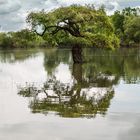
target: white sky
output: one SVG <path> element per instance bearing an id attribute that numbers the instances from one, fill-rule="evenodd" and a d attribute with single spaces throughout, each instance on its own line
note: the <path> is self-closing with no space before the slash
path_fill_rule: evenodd
<path id="1" fill-rule="evenodd" d="M 25 19 L 28 13 L 31 11 L 35 10 L 35 11 L 43 9 L 48 10 L 61 6 L 67 6 L 73 4 L 83 4 L 81 5 L 88 4 L 93 4 L 97 7 L 103 4 L 106 6 L 108 13 L 112 13 L 114 11 L 118 9 L 119 10 L 125 7 L 131 6 L 132 7 L 140 6 L 140 0 L 0 0 L 0 31 L 14 31 L 19 30 L 23 28 L 25 28 L 26 24 L 25 23 Z"/>

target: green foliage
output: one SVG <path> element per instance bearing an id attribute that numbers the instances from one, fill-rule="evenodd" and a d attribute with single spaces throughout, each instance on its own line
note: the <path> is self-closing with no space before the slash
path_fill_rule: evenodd
<path id="1" fill-rule="evenodd" d="M 39 46 L 45 42 L 42 38 L 38 36 L 34 33 L 30 31 L 27 29 L 23 29 L 23 30 L 16 32 L 0 33 L 0 47 L 5 48 L 30 48 L 34 47 Z"/>
<path id="2" fill-rule="evenodd" d="M 8 34 L 4 33 L 0 33 L 0 47 L 5 48 L 5 47 L 10 48 L 8 47 L 12 46 L 13 42 L 11 38 Z"/>
<path id="3" fill-rule="evenodd" d="M 121 11 L 116 11 L 111 17 L 107 16 L 103 6 L 99 9 L 95 9 L 93 5 L 79 6 L 81 5 L 72 5 L 68 7 L 62 7 L 53 10 L 49 12 L 46 12 L 43 10 L 39 12 L 31 12 L 28 16 L 26 20 L 32 30 L 24 29 L 20 31 L 16 32 L 0 33 L 0 47 L 5 48 L 24 48 L 53 46 L 74 46 L 75 44 L 79 44 L 79 46 L 89 47 L 106 48 L 112 49 L 122 46 L 139 46 L 140 42 L 140 8 L 129 8 L 131 7 L 126 8 Z"/>
<path id="4" fill-rule="evenodd" d="M 119 35 L 123 32 L 124 32 L 123 23 L 124 25 L 124 19 L 125 19 L 124 15 L 121 14 L 120 11 L 116 11 L 112 17 L 112 22 L 114 25 L 115 29 L 115 33 Z"/>
<path id="5" fill-rule="evenodd" d="M 120 12 L 121 11 L 116 11 L 112 17 L 111 15 L 112 22 L 115 28 L 115 34 L 119 37 L 121 41 L 121 45 L 129 46 L 133 45 L 131 46 L 139 46 L 140 40 L 140 14 L 139 16 L 140 12 L 140 8 L 131 8 L 129 7 L 124 9 Z"/>
<path id="6" fill-rule="evenodd" d="M 18 47 L 23 48 L 27 47 L 25 48 L 29 47 L 33 47 L 35 44 L 34 43 L 36 35 L 32 32 L 26 29 L 23 29 L 23 30 L 16 32 L 12 32 L 8 34 L 10 34 L 13 41 L 13 47 L 17 48 Z"/>
<path id="7" fill-rule="evenodd" d="M 138 16 L 140 13 L 140 8 L 134 8 L 128 7 L 122 10 L 122 14 L 125 16 L 130 16 L 128 17 L 133 16 Z"/>
<path id="8" fill-rule="evenodd" d="M 124 31 L 125 37 L 129 44 L 132 42 L 140 43 L 140 15 L 139 17 L 129 18 L 125 24 L 124 27 Z"/>
<path id="9" fill-rule="evenodd" d="M 50 43 L 52 42 L 53 45 L 70 44 L 70 45 L 78 43 L 78 44 L 82 45 L 98 47 L 113 48 L 118 47 L 119 45 L 118 39 L 115 37 L 114 32 L 113 26 L 109 18 L 105 13 L 103 9 L 95 10 L 94 7 L 88 6 L 83 6 L 71 5 L 73 6 L 66 7 L 62 7 L 48 13 L 44 11 L 39 12 L 35 13 L 30 13 L 27 18 L 27 21 L 30 25 L 33 31 L 42 36 L 43 36 L 44 39 Z M 39 26 L 41 28 L 41 32 L 37 30 Z M 111 42 L 116 42 L 115 45 Z"/>

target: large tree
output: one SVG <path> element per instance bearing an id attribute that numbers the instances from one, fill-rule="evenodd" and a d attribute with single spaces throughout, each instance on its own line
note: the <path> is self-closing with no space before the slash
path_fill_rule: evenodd
<path id="1" fill-rule="evenodd" d="M 99 9 L 97 10 L 92 6 L 83 6 L 71 5 L 73 6 L 65 7 L 61 7 L 57 9 L 50 12 L 45 12 L 44 10 L 40 12 L 32 12 L 28 15 L 27 20 L 27 21 L 30 25 L 32 30 L 33 31 L 44 38 L 46 40 L 51 42 L 56 45 L 65 44 L 69 42 L 73 47 L 72 51 L 73 53 L 73 59 L 75 63 L 79 63 L 82 62 L 81 51 L 81 47 L 82 45 L 107 48 L 113 48 L 118 47 L 119 42 L 117 37 L 114 34 L 114 30 L 109 18 L 106 14 L 103 9 Z"/>

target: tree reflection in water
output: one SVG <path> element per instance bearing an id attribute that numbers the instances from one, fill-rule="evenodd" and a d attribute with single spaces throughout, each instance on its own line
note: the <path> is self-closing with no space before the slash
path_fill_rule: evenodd
<path id="1" fill-rule="evenodd" d="M 85 57 L 86 63 L 82 64 L 74 64 L 72 65 L 71 60 L 70 51 L 58 49 L 59 50 L 48 51 L 44 52 L 44 67 L 47 72 L 49 78 L 45 82 L 43 87 L 39 88 L 30 85 L 30 84 L 25 87 L 20 88 L 18 94 L 30 98 L 29 106 L 34 114 L 38 112 L 46 114 L 51 111 L 52 111 L 59 115 L 63 117 L 94 117 L 98 114 L 105 115 L 109 107 L 111 100 L 114 95 L 114 86 L 119 84 L 120 80 L 127 84 L 133 83 L 134 84 L 140 83 L 140 56 L 139 49 L 134 49 L 126 50 L 126 49 L 118 51 L 113 52 L 97 50 L 91 49 L 83 51 Z M 58 80 L 56 70 L 62 62 L 65 66 L 68 66 L 71 72 L 71 78 L 72 76 L 71 82 L 67 83 L 61 82 L 63 81 Z"/>
<path id="2" fill-rule="evenodd" d="M 109 107 L 110 103 L 110 101 L 113 97 L 114 95 L 113 84 L 115 80 L 116 79 L 110 79 L 108 75 L 99 74 L 95 76 L 91 79 L 92 78 L 83 78 L 82 69 L 82 65 L 80 64 L 74 64 L 73 66 L 73 70 L 72 74 L 73 78 L 71 83 L 62 83 L 61 81 L 57 80 L 55 76 L 51 76 L 46 82 L 42 88 L 38 89 L 37 87 L 28 85 L 25 87 L 20 88 L 19 92 L 18 94 L 23 96 L 25 97 L 29 97 L 30 99 L 29 107 L 30 107 L 33 113 L 38 113 L 36 112 L 47 114 L 49 110 L 50 111 L 54 111 L 57 114 L 63 117 L 94 117 L 97 115 L 95 114 L 100 114 L 105 115 L 106 112 Z M 103 83 L 106 83 L 104 87 Z"/>

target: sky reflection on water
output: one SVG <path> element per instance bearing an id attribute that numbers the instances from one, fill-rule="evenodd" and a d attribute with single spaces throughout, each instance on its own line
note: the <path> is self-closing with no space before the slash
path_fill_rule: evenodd
<path id="1" fill-rule="evenodd" d="M 52 140 L 78 140 L 76 139 L 86 140 L 84 139 L 91 140 L 95 139 L 98 140 L 102 139 L 111 140 L 120 140 L 124 139 L 131 140 L 139 140 L 140 135 L 139 134 L 140 129 L 139 125 L 140 119 L 140 93 L 140 83 L 139 85 L 140 74 L 139 69 L 140 61 L 139 52 L 134 56 L 128 57 L 123 60 L 123 57 L 117 57 L 118 59 L 113 58 L 109 55 L 106 55 L 106 59 L 99 58 L 91 56 L 93 57 L 89 58 L 95 63 L 91 63 L 82 65 L 82 78 L 78 73 L 76 74 L 73 68 L 74 67 L 71 61 L 71 56 L 69 50 L 64 53 L 60 50 L 51 51 L 47 51 L 39 50 L 41 51 L 31 52 L 29 56 L 24 58 L 24 54 L 19 51 L 13 52 L 12 55 L 8 52 L 4 53 L 2 50 L 0 53 L 0 140 L 14 140 L 18 139 L 25 140 L 23 139 L 33 140 L 31 139 L 38 140 L 38 139 L 45 140 L 45 139 Z M 52 112 L 48 111 L 46 114 L 40 111 L 32 113 L 29 105 L 31 101 L 29 97 L 25 98 L 17 94 L 19 91 L 18 87 L 20 86 L 25 87 L 27 83 L 32 85 L 33 83 L 37 87 L 42 87 L 46 80 L 53 77 L 56 74 L 56 80 L 62 83 L 71 83 L 75 85 L 79 85 L 81 79 L 84 84 L 81 86 L 82 90 L 85 84 L 87 88 L 95 86 L 94 88 L 107 86 L 112 87 L 114 91 L 114 95 L 110 102 L 109 108 L 107 108 L 105 115 L 98 113 L 97 112 L 96 117 L 89 117 L 77 116 L 73 118 L 63 116 L 57 113 L 52 110 Z M 117 77 L 113 83 L 99 79 L 102 75 L 98 75 L 99 72 L 103 74 L 109 75 Z M 56 54 L 60 54 L 58 56 L 56 59 Z M 121 68 L 123 63 L 123 69 Z M 137 63 L 138 67 L 135 66 Z M 88 84 L 91 82 L 93 84 Z M 93 79 L 90 77 L 94 77 Z"/>

